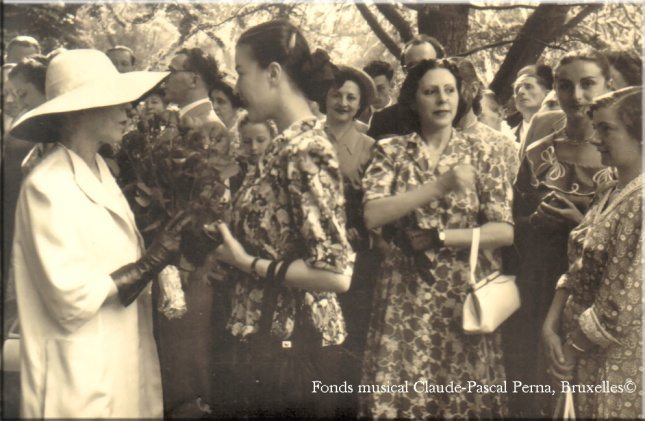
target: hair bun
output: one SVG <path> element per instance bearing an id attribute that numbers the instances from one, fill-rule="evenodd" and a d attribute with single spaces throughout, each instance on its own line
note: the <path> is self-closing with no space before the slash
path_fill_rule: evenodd
<path id="1" fill-rule="evenodd" d="M 309 60 L 303 65 L 302 74 L 304 78 L 303 82 L 305 94 L 308 98 L 316 101 L 320 101 L 322 94 L 326 92 L 327 87 L 334 81 L 337 68 L 331 61 L 327 52 L 321 49 L 316 49 L 311 55 Z"/>
<path id="2" fill-rule="evenodd" d="M 321 49 L 316 49 L 311 55 L 310 61 L 306 63 L 303 70 L 308 74 L 310 79 L 317 82 L 330 81 L 334 81 L 334 73 L 337 68 L 331 61 L 327 52 Z"/>

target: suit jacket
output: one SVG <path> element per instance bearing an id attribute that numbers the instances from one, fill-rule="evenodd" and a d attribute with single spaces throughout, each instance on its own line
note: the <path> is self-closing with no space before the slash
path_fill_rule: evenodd
<path id="1" fill-rule="evenodd" d="M 566 124 L 566 115 L 561 111 L 549 111 L 535 114 L 530 123 L 524 143 L 521 143 L 519 152 L 520 156 L 520 162 L 524 157 L 527 149 L 532 143 L 545 137 L 563 128 Z"/>
<path id="2" fill-rule="evenodd" d="M 413 132 L 412 125 L 410 121 L 411 116 L 397 103 L 374 113 L 372 117 L 369 130 L 367 131 L 367 135 L 378 141 L 383 138 L 388 137 L 408 134 Z"/>
<path id="3" fill-rule="evenodd" d="M 201 104 L 185 113 L 181 118 L 182 122 L 187 123 L 193 127 L 202 125 L 208 122 L 217 122 L 223 125 L 222 121 L 217 115 L 214 110 L 212 104 L 210 102 Z"/>
<path id="4" fill-rule="evenodd" d="M 109 274 L 141 257 L 142 241 L 127 202 L 102 158 L 97 154 L 101 182 L 81 158 L 64 146 L 59 146 L 25 178 L 18 200 L 13 257 L 21 331 L 21 416 L 31 418 L 98 418 L 115 417 L 119 418 L 158 417 L 163 416 L 159 363 L 152 333 L 150 290 L 146 288 L 132 305 L 125 307 L 116 299 L 106 299 L 114 284 Z"/>

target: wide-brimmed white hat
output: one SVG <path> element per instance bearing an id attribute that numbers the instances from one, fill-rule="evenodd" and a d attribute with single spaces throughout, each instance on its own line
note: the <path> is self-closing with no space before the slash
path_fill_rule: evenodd
<path id="1" fill-rule="evenodd" d="M 135 102 L 162 82 L 171 73 L 139 71 L 120 74 L 108 57 L 103 52 L 92 49 L 66 50 L 54 57 L 48 66 L 46 77 L 46 102 L 26 113 L 14 122 L 10 134 L 18 138 L 35 142 L 47 142 L 58 141 L 61 115 L 70 112 L 117 105 Z"/>

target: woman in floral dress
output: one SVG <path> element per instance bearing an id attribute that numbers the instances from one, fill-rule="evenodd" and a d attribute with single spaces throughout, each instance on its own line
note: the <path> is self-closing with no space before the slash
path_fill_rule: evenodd
<path id="1" fill-rule="evenodd" d="M 237 341 L 236 359 L 241 362 L 236 373 L 237 386 L 231 384 L 249 416 L 333 416 L 333 394 L 311 394 L 312 381 L 337 382 L 335 377 L 340 361 L 340 347 L 346 336 L 345 322 L 335 293 L 347 291 L 351 281 L 353 257 L 346 233 L 342 179 L 336 154 L 320 122 L 311 112 L 306 99 L 314 97 L 314 81 L 324 82 L 329 74 L 333 79 L 330 62 L 320 61 L 310 53 L 306 40 L 295 26 L 282 19 L 258 25 L 243 33 L 236 47 L 237 88 L 247 107 L 249 120 L 258 123 L 272 118 L 279 132 L 265 151 L 260 164 L 254 167 L 255 177 L 247 177 L 234 199 L 231 231 L 224 225 L 219 225 L 225 243 L 215 251 L 218 259 L 234 267 L 237 280 L 228 327 Z M 254 339 L 264 333 L 260 324 L 270 296 L 268 290 L 276 294 L 275 312 L 268 322 L 270 341 L 254 349 Z M 286 380 L 277 369 L 272 379 L 259 373 L 286 365 L 289 352 L 295 352 L 307 372 L 288 371 Z M 257 357 L 256 351 L 275 351 L 273 355 Z M 271 279 L 273 274 L 282 272 L 284 280 Z"/>
<path id="2" fill-rule="evenodd" d="M 542 357 L 539 343 L 541 327 L 553 297 L 556 281 L 567 269 L 567 237 L 572 228 L 579 223 L 599 185 L 612 178 L 612 171 L 601 162 L 600 154 L 590 142 L 595 133 L 591 122 L 585 113 L 594 97 L 606 93 L 610 88 L 609 65 L 606 58 L 596 50 L 579 50 L 563 55 L 555 69 L 555 89 L 561 106 L 566 115 L 565 127 L 546 137 L 533 143 L 528 147 L 514 186 L 515 253 L 509 255 L 508 266 L 516 274 L 522 305 L 503 327 L 505 360 L 508 379 L 521 381 L 527 384 L 544 384 L 549 382 L 545 372 L 547 363 Z M 547 401 L 552 399 L 548 395 L 516 394 L 510 397 L 511 416 L 549 417 L 552 412 Z M 561 211 L 561 200 L 577 205 Z"/>
<path id="3" fill-rule="evenodd" d="M 557 380 L 583 385 L 620 385 L 629 388 L 619 393 L 578 393 L 574 395 L 576 416 L 580 418 L 620 418 L 635 419 L 642 416 L 642 385 L 643 371 L 642 348 L 642 321 L 643 311 L 642 278 L 642 87 L 628 87 L 596 99 L 590 110 L 599 138 L 592 141 L 601 154 L 603 164 L 617 167 L 618 179 L 600 188 L 581 224 L 572 231 L 569 240 L 569 271 L 558 280 L 556 293 L 543 328 L 543 338 L 551 364 L 550 372 Z"/>
<path id="4" fill-rule="evenodd" d="M 446 61 L 425 60 L 409 71 L 398 101 L 417 117 L 417 131 L 411 134 L 382 140 L 377 145 L 375 155 L 364 176 L 366 225 L 371 229 L 393 223 L 394 244 L 384 263 L 383 273 L 377 284 L 363 370 L 363 385 L 400 385 L 409 382 L 409 392 L 364 394 L 361 407 L 362 415 L 371 417 L 408 418 L 494 417 L 504 415 L 503 395 L 488 393 L 427 393 L 420 382 L 413 391 L 414 382 L 426 380 L 428 385 L 466 385 L 469 380 L 482 385 L 502 384 L 505 378 L 498 334 L 467 336 L 462 329 L 462 306 L 468 291 L 468 260 L 473 228 L 481 227 L 481 249 L 478 267 L 478 277 L 500 267 L 501 263 L 497 248 L 512 243 L 511 188 L 498 154 L 493 154 L 487 142 L 458 133 L 452 126 L 457 114 L 461 81 L 456 68 Z M 410 252 L 410 244 L 398 239 L 403 229 L 424 229 L 426 243 Z"/>

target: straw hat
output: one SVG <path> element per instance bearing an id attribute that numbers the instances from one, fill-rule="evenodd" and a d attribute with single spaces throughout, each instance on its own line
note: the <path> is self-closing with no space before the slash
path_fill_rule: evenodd
<path id="1" fill-rule="evenodd" d="M 365 92 L 366 98 L 366 103 L 368 107 L 373 104 L 376 96 L 376 88 L 373 80 L 367 73 L 362 70 L 352 66 L 344 65 L 337 65 L 338 69 L 342 71 L 352 73 L 360 82 L 362 86 L 361 87 L 362 92 Z"/>
<path id="2" fill-rule="evenodd" d="M 53 58 L 49 64 L 46 76 L 46 102 L 21 116 L 13 125 L 10 132 L 15 137 L 35 142 L 51 142 L 58 141 L 58 132 L 61 123 L 57 121 L 63 113 L 110 106 L 135 102 L 158 85 L 170 72 L 152 72 L 138 71 L 126 73 L 119 73 L 108 57 L 101 51 L 90 49 L 65 50 Z"/>

